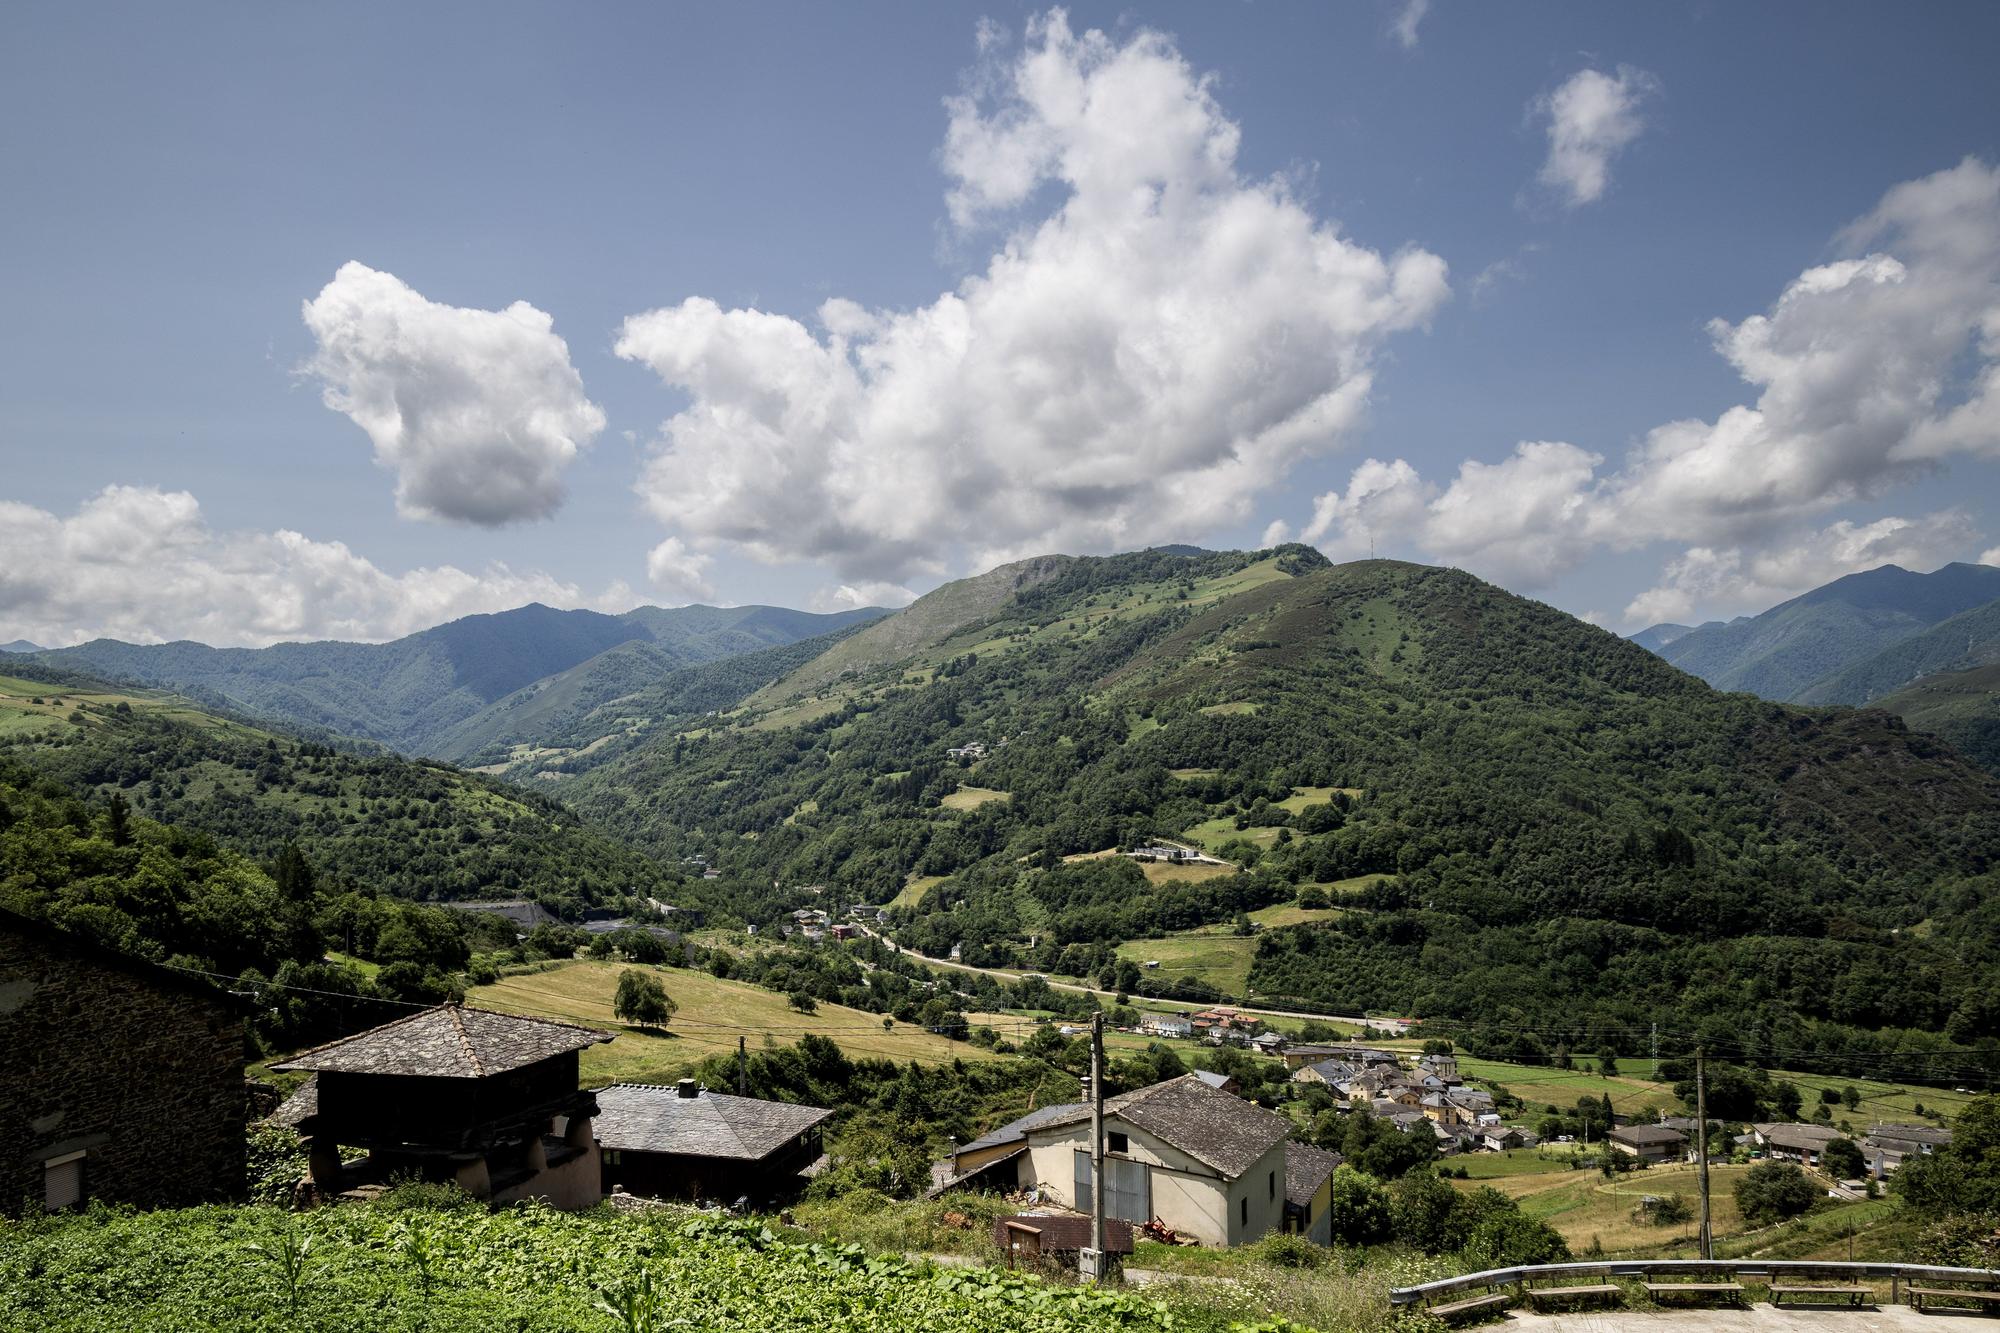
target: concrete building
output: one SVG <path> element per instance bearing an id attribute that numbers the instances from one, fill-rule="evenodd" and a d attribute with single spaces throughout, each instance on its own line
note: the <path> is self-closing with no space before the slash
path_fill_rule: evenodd
<path id="1" fill-rule="evenodd" d="M 1285 1147 L 1285 1231 L 1301 1235 L 1318 1244 L 1332 1244 L 1330 1209 L 1332 1175 L 1343 1162 L 1341 1154 L 1290 1141 Z"/>
<path id="2" fill-rule="evenodd" d="M 1190 1038 L 1193 1034 L 1193 1027 L 1189 1018 L 1183 1014 L 1149 1012 L 1142 1015 L 1139 1028 L 1144 1035 L 1174 1038 Z"/>
<path id="3" fill-rule="evenodd" d="M 272 1066 L 274 1070 L 308 1072 L 314 1076 L 279 1113 L 307 1139 L 310 1178 L 317 1192 L 330 1195 L 407 1174 L 428 1180 L 454 1180 L 473 1196 L 501 1204 L 536 1197 L 565 1210 L 591 1207 L 601 1198 L 601 1160 L 592 1127 L 596 1098 L 578 1087 L 579 1050 L 611 1039 L 611 1034 L 568 1024 L 449 1005 L 432 1009 L 302 1053 Z M 367 1155 L 353 1166 L 343 1165 L 342 1148 L 363 1150 Z"/>
<path id="4" fill-rule="evenodd" d="M 1758 1145 L 1770 1157 L 1781 1160 L 1794 1161 L 1808 1167 L 1818 1166 L 1827 1145 L 1835 1139 L 1847 1137 L 1832 1127 L 1797 1123 L 1770 1123 L 1753 1124 L 1752 1132 Z"/>
<path id="5" fill-rule="evenodd" d="M 0 1212 L 14 1213 L 24 1204 L 61 1210 L 93 1199 L 145 1207 L 182 1206 L 233 1199 L 243 1190 L 245 1155 L 244 1011 L 238 1002 L 203 978 L 155 967 L 26 917 L 0 910 Z"/>

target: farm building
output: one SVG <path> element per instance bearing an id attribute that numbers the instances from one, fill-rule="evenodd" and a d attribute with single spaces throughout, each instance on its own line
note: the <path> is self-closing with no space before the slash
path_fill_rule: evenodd
<path id="1" fill-rule="evenodd" d="M 1645 1162 L 1659 1162 L 1672 1160 L 1680 1156 L 1688 1141 L 1686 1134 L 1662 1125 L 1650 1124 L 1619 1127 L 1609 1133 L 1606 1140 L 1614 1149 Z"/>
<path id="2" fill-rule="evenodd" d="M 229 1199 L 243 1190 L 245 1154 L 244 1013 L 237 1002 L 205 980 L 146 964 L 34 920 L 0 910 L 0 1154 L 0 1212 L 13 1212 L 25 1202 L 59 1210 L 91 1200 L 148 1207 L 183 1206 Z"/>
<path id="3" fill-rule="evenodd" d="M 605 1187 L 643 1196 L 732 1202 L 746 1198 L 757 1204 L 791 1199 L 805 1183 L 802 1173 L 821 1156 L 820 1127 L 833 1113 L 827 1109 L 717 1093 L 698 1087 L 692 1079 L 671 1086 L 619 1084 L 597 1090 L 595 1133 L 603 1156 Z"/>
<path id="4" fill-rule="evenodd" d="M 578 1087 L 578 1051 L 612 1039 L 608 1033 L 563 1023 L 446 1005 L 310 1050 L 271 1067 L 313 1074 L 313 1078 L 280 1113 L 307 1139 L 310 1177 L 317 1191 L 332 1195 L 408 1173 L 427 1180 L 454 1180 L 473 1196 L 499 1203 L 539 1197 L 560 1208 L 589 1208 L 601 1198 L 600 1159 L 591 1124 L 596 1099 Z M 362 1149 L 367 1156 L 351 1167 L 343 1163 L 341 1148 Z"/>
<path id="5" fill-rule="evenodd" d="M 1806 1166 L 1816 1166 L 1827 1145 L 1835 1139 L 1847 1137 L 1829 1126 L 1787 1123 L 1759 1123 L 1751 1126 L 1756 1142 L 1772 1158 L 1798 1162 Z"/>
<path id="6" fill-rule="evenodd" d="M 1931 1154 L 1952 1142 L 1952 1130 L 1932 1126 L 1894 1125 L 1877 1125 L 1870 1130 L 1861 1145 L 1872 1170 L 1878 1175 L 1895 1170 L 1909 1157 Z"/>

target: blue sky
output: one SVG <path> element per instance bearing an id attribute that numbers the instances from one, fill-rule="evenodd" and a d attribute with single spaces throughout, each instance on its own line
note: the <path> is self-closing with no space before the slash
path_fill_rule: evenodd
<path id="1" fill-rule="evenodd" d="M 2000 88 L 2000 12 L 1989 5 L 1427 5 L 1414 22 L 1401 1 L 1335 5 L 1021 6 L 9 6 L 0 20 L 0 162 L 13 206 L 1 212 L 0 639 L 382 637 L 531 598 L 573 604 L 894 601 L 1008 555 L 1185 540 L 1219 547 L 1304 535 L 1338 558 L 1367 551 L 1458 564 L 1612 626 L 1740 613 L 1885 558 L 1926 567 L 1999 548 Z"/>

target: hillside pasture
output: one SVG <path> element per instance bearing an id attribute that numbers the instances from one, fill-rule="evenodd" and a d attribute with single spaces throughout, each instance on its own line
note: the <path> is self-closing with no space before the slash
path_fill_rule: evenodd
<path id="1" fill-rule="evenodd" d="M 1243 996 L 1257 942 L 1255 936 L 1211 935 L 1188 935 L 1130 941 L 1117 946 L 1117 956 L 1142 964 L 1151 959 L 1160 962 L 1159 968 L 1145 970 L 1148 977 L 1181 979 L 1190 978 L 1212 984 L 1230 996 Z"/>
<path id="2" fill-rule="evenodd" d="M 1011 793 L 997 790 L 961 784 L 956 791 L 941 798 L 940 803 L 943 808 L 960 811 L 972 811 L 990 802 L 1011 800 Z"/>
<path id="3" fill-rule="evenodd" d="M 582 1054 L 582 1078 L 587 1085 L 616 1081 L 670 1082 L 710 1055 L 734 1053 L 739 1036 L 748 1036 L 753 1046 L 790 1044 L 808 1033 L 827 1036 L 850 1056 L 941 1063 L 957 1058 L 995 1058 L 977 1048 L 900 1023 L 885 1032 L 882 1016 L 823 1002 L 811 1016 L 792 1011 L 785 996 L 744 983 L 718 979 L 704 971 L 664 967 L 649 970 L 658 976 L 679 1008 L 664 1030 L 643 1030 L 626 1026 L 614 1016 L 613 1001 L 619 975 L 633 965 L 579 960 L 544 972 L 504 977 L 494 984 L 474 987 L 467 994 L 468 1005 L 596 1027 L 615 1034 L 612 1043 L 587 1048 Z"/>
<path id="4" fill-rule="evenodd" d="M 1533 1173 L 1454 1182 L 1461 1189 L 1493 1188 L 1517 1200 L 1525 1213 L 1544 1220 L 1562 1235 L 1573 1251 L 1584 1253 L 1595 1245 L 1612 1254 L 1642 1249 L 1651 1251 L 1696 1237 L 1697 1221 L 1660 1227 L 1637 1219 L 1633 1213 L 1644 1197 L 1680 1194 L 1691 1201 L 1699 1195 L 1698 1173 L 1691 1165 L 1657 1166 L 1606 1180 L 1595 1171 L 1579 1170 L 1548 1174 Z M 1711 1168 L 1711 1210 L 1714 1232 L 1720 1237 L 1745 1229 L 1732 1194 L 1736 1183 L 1750 1168 L 1717 1166 Z"/>

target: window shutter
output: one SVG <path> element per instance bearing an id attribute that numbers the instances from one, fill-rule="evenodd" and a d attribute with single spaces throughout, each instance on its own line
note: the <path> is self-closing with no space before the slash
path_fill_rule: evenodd
<path id="1" fill-rule="evenodd" d="M 82 1198 L 82 1175 L 83 1159 L 81 1154 L 45 1164 L 45 1206 L 52 1211 L 70 1208 L 80 1203 Z"/>

